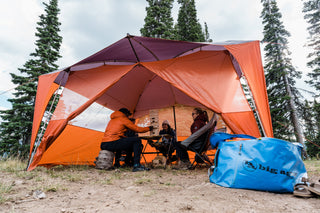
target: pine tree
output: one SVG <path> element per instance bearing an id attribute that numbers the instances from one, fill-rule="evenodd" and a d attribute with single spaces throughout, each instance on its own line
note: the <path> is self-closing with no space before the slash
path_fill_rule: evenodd
<path id="1" fill-rule="evenodd" d="M 212 39 L 210 39 L 210 35 L 208 29 L 207 23 L 205 21 L 204 25 L 205 27 L 204 31 L 203 35 L 204 33 L 204 38 L 206 42 L 212 42 Z"/>
<path id="2" fill-rule="evenodd" d="M 0 111 L 0 115 L 3 121 L 0 125 L 0 156 L 19 156 L 23 158 L 27 156 L 29 149 L 31 135 L 33 116 L 33 112 L 37 86 L 37 76 L 57 70 L 58 66 L 54 63 L 61 57 L 59 54 L 62 38 L 58 33 L 60 31 L 59 26 L 61 25 L 58 19 L 59 10 L 58 5 L 58 0 L 49 0 L 49 3 L 43 3 L 45 7 L 45 13 L 39 16 L 40 20 L 37 27 L 36 35 L 37 39 L 35 43 L 36 47 L 35 52 L 30 54 L 31 59 L 26 62 L 23 67 L 18 69 L 22 75 L 11 73 L 12 81 L 17 86 L 13 94 L 14 98 L 8 100 L 12 105 L 12 109 Z"/>
<path id="3" fill-rule="evenodd" d="M 205 40 L 210 38 L 205 38 L 205 35 L 206 36 L 202 30 L 201 24 L 199 22 L 197 18 L 197 13 L 194 0 L 177 0 L 180 5 L 180 6 L 178 14 L 178 20 L 176 25 L 175 26 L 175 39 L 178 40 L 185 41 L 202 42 L 207 41 Z"/>
<path id="4" fill-rule="evenodd" d="M 310 86 L 314 87 L 317 92 L 314 98 L 319 98 L 320 84 L 320 0 L 305 0 L 303 8 L 304 17 L 309 25 L 307 29 L 309 33 L 308 45 L 313 51 L 308 55 L 308 59 L 310 60 L 307 64 L 308 67 L 312 69 L 312 71 L 306 75 L 311 79 L 306 81 Z M 308 135 L 309 139 L 306 143 L 308 153 L 310 157 L 313 157 L 320 153 L 320 148 L 319 150 L 320 142 L 320 105 L 315 99 L 312 107 L 313 111 L 313 116 L 314 124 L 313 128 L 316 129 Z"/>
<path id="5" fill-rule="evenodd" d="M 306 0 L 308 1 L 304 2 L 303 13 L 305 13 L 304 17 L 309 25 L 308 29 L 309 35 L 308 42 L 308 46 L 312 48 L 313 52 L 308 55 L 308 57 L 310 60 L 307 64 L 307 66 L 314 70 L 311 71 L 313 72 L 308 73 L 308 77 L 312 79 L 305 82 L 312 86 L 318 91 L 320 91 L 320 1 L 318 0 Z"/>
<path id="6" fill-rule="evenodd" d="M 316 121 L 314 119 L 314 113 L 312 105 L 313 104 L 308 101 L 309 100 L 305 100 L 304 106 L 302 111 L 302 115 L 304 120 L 304 134 L 306 139 L 309 140 L 313 141 L 315 138 L 315 137 L 317 130 L 315 125 Z"/>
<path id="7" fill-rule="evenodd" d="M 319 105 L 315 99 L 313 103 L 309 103 L 309 101 L 305 100 L 305 106 L 303 109 L 302 115 L 304 119 L 304 134 L 306 139 L 306 143 L 305 143 L 309 157 L 315 157 L 320 151 L 320 103 Z"/>
<path id="8" fill-rule="evenodd" d="M 282 16 L 278 8 L 275 0 L 260 0 L 263 4 L 263 9 L 261 14 L 262 22 L 264 25 L 264 36 L 263 40 L 266 44 L 265 49 L 265 66 L 267 89 L 274 133 L 274 136 L 286 140 L 297 140 L 303 144 L 303 140 L 302 133 L 298 118 L 297 106 L 301 106 L 300 99 L 301 95 L 295 86 L 295 79 L 301 78 L 301 73 L 294 68 L 289 57 L 290 53 L 288 49 L 288 43 L 287 39 L 290 35 L 288 31 L 286 31 L 283 24 L 280 20 Z"/>
<path id="9" fill-rule="evenodd" d="M 147 0 L 150 6 L 146 7 L 147 15 L 144 20 L 145 22 L 144 27 L 140 29 L 141 35 L 147 37 L 161 38 L 168 39 L 172 39 L 173 37 L 173 19 L 171 14 L 172 6 L 174 0 Z"/>

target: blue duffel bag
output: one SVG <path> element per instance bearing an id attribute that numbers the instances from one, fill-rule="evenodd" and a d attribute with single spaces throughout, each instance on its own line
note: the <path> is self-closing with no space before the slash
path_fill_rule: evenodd
<path id="1" fill-rule="evenodd" d="M 259 190 L 272 192 L 285 193 L 293 193 L 295 184 L 301 183 L 302 176 L 303 177 L 307 178 L 307 172 L 301 157 L 301 146 L 279 139 L 263 137 L 264 138 L 257 138 L 247 135 L 235 135 L 217 132 L 210 137 L 210 142 L 213 148 L 217 148 L 215 159 L 215 168 L 209 178 L 211 182 L 224 187 Z M 227 141 L 235 138 L 242 138 L 242 139 Z"/>

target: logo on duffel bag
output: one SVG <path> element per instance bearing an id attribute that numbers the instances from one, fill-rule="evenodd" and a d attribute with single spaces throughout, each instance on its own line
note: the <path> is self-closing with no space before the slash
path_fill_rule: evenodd
<path id="1" fill-rule="evenodd" d="M 258 169 L 264 171 L 274 174 L 278 174 L 285 175 L 290 177 L 291 176 L 295 176 L 295 174 L 294 172 L 284 171 L 286 170 L 281 170 L 257 163 L 255 160 L 244 160 L 242 164 L 245 170 L 250 171 L 248 172 L 253 172 Z"/>
<path id="2" fill-rule="evenodd" d="M 256 161 L 252 160 L 248 161 L 250 160 L 245 160 L 244 159 L 243 164 L 244 169 L 250 172 L 252 172 L 256 170 L 257 169 L 257 165 L 258 165 Z"/>

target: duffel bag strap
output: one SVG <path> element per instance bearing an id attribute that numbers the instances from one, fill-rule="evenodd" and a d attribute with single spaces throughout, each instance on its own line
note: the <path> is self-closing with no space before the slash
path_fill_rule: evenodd
<path id="1" fill-rule="evenodd" d="M 243 134 L 230 134 L 221 132 L 217 132 L 217 133 L 212 134 L 210 138 L 210 141 L 212 148 L 216 148 L 219 144 L 221 142 L 229 139 L 236 138 L 240 138 L 253 139 L 257 139 L 254 137 L 249 135 Z"/>

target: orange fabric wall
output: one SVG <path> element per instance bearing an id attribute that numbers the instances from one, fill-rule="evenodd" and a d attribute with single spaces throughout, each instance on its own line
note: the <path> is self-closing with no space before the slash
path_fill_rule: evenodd
<path id="1" fill-rule="evenodd" d="M 271 116 L 269 106 L 264 73 L 261 59 L 261 55 L 259 41 L 250 42 L 241 44 L 233 45 L 227 45 L 225 46 L 234 56 L 237 60 L 247 80 L 252 92 L 257 108 L 261 118 L 261 121 L 264 127 L 265 132 L 267 137 L 273 137 L 273 132 L 271 120 Z"/>
<path id="2" fill-rule="evenodd" d="M 252 111 L 247 101 L 238 78 L 232 64 L 229 56 L 224 53 L 218 52 L 202 51 L 184 57 L 163 61 L 143 63 L 144 66 L 194 99 L 223 116 L 228 117 L 228 122 L 225 122 L 235 134 L 250 134 L 257 137 L 260 137 L 260 133 Z M 239 113 L 251 114 L 246 120 L 238 117 Z"/>
<path id="3" fill-rule="evenodd" d="M 55 73 L 39 76 L 37 91 L 36 98 L 36 102 L 34 110 L 34 116 L 30 146 L 30 156 L 33 149 L 34 144 L 36 139 L 39 128 L 41 123 L 42 117 L 45 111 L 47 105 L 52 95 L 59 87 L 60 86 L 54 83 L 53 82 L 57 76 L 58 76 L 59 72 L 57 72 Z"/>
<path id="4" fill-rule="evenodd" d="M 101 139 L 104 133 L 96 131 L 74 126 L 68 125 L 63 132 L 49 148 L 44 153 L 38 165 L 43 166 L 50 167 L 56 165 L 94 165 L 95 158 L 99 155 Z M 145 156 L 146 162 L 142 156 L 141 158 L 141 163 L 150 163 L 154 159 L 157 154 L 146 154 Z M 145 152 L 155 152 L 156 150 L 152 147 L 150 145 L 146 145 L 146 140 L 142 140 L 144 147 L 147 146 Z M 194 157 L 194 153 L 189 151 L 189 155 L 192 160 Z M 209 154 L 214 155 L 215 150 L 211 150 Z M 187 137 L 179 137 L 178 140 L 182 140 Z M 68 143 L 64 142 L 68 141 Z M 56 151 L 59 150 L 59 152 Z"/>
<path id="5" fill-rule="evenodd" d="M 71 164 L 76 165 L 81 165 L 85 164 L 92 165 L 99 153 L 101 140 L 104 133 L 75 126 L 67 125 L 65 129 L 62 133 L 48 149 L 44 153 L 38 165 L 51 165 L 49 164 L 58 165 L 67 165 Z M 59 150 L 59 152 L 56 151 Z"/>

